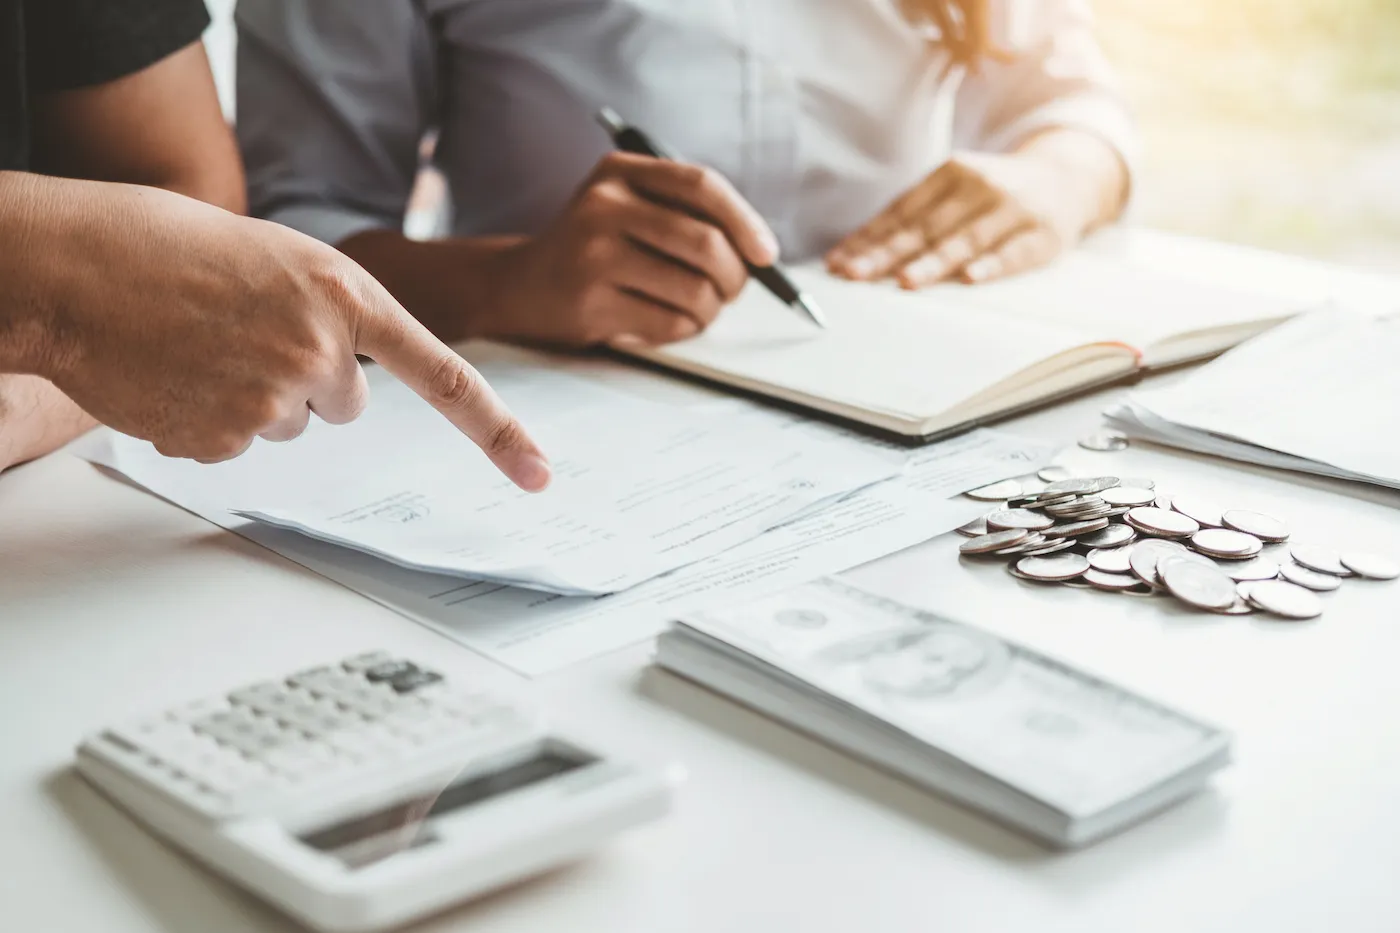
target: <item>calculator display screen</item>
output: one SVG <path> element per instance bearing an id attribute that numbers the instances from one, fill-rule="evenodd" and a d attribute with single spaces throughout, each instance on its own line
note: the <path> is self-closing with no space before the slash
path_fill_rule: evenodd
<path id="1" fill-rule="evenodd" d="M 349 868 L 363 868 L 380 862 L 399 852 L 430 844 L 436 839 L 431 827 L 432 818 L 455 812 L 591 764 L 596 760 L 569 749 L 545 746 L 537 755 L 495 771 L 475 774 L 451 785 L 435 795 L 422 796 L 300 836 L 299 841 L 311 848 L 334 856 Z"/>

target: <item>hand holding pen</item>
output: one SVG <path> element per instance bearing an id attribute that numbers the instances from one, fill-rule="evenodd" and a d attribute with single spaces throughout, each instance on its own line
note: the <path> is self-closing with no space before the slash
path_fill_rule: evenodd
<path id="1" fill-rule="evenodd" d="M 491 261 L 480 304 L 487 319 L 483 331 L 494 337 L 540 341 L 573 346 L 601 344 L 662 344 L 694 336 L 710 324 L 753 275 L 766 274 L 777 258 L 778 244 L 764 220 L 720 173 L 698 166 L 625 152 L 612 152 L 602 159 L 555 220 L 537 236 L 502 241 Z"/>
<path id="2" fill-rule="evenodd" d="M 804 314 L 820 327 L 826 328 L 824 316 L 811 297 L 801 292 L 782 269 L 776 265 L 776 247 L 773 252 L 773 259 L 766 263 L 746 260 L 747 272 L 768 289 L 775 297 Z M 619 150 L 660 159 L 679 161 L 665 146 L 654 141 L 641 130 L 624 122 L 618 114 L 609 108 L 602 108 L 597 115 L 598 122 L 608 131 Z"/>

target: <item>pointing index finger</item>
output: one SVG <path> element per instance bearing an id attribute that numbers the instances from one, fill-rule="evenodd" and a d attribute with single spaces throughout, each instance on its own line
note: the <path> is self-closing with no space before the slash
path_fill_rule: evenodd
<path id="1" fill-rule="evenodd" d="M 440 341 L 388 297 L 390 307 L 371 313 L 358 324 L 356 352 L 374 359 L 466 434 L 508 478 L 525 491 L 538 492 L 547 487 L 552 476 L 547 459 L 488 383 L 472 366 Z"/>

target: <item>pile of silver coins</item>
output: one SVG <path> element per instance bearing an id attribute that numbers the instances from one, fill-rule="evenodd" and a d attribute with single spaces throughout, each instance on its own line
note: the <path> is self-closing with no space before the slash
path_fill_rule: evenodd
<path id="1" fill-rule="evenodd" d="M 1019 480 L 1007 480 L 966 493 L 973 499 L 1001 503 L 1000 508 L 957 529 L 967 539 L 959 548 L 963 559 L 1005 561 L 1012 576 L 1032 583 L 1095 589 L 1133 596 L 1169 596 L 1191 607 L 1229 616 L 1261 611 L 1283 619 L 1304 620 L 1321 616 L 1324 606 L 1318 594 L 1338 589 L 1348 577 L 1390 581 L 1400 576 L 1400 563 L 1380 555 L 1293 543 L 1288 523 L 1276 517 L 1247 509 L 1222 509 L 1190 495 L 1172 496 L 1157 491 L 1154 481 L 1136 478 L 1074 477 L 1058 466 L 1040 471 L 1034 492 Z"/>

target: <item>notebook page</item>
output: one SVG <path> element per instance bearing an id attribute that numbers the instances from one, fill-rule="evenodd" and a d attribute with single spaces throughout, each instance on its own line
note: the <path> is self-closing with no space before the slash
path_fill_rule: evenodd
<path id="1" fill-rule="evenodd" d="M 723 373 L 876 412 L 917 419 L 932 416 L 1041 361 L 1091 341 L 1088 334 L 1071 325 L 1008 317 L 997 310 L 970 306 L 944 295 L 901 291 L 893 285 L 852 283 L 836 279 L 808 266 L 793 270 L 792 277 L 824 310 L 830 328 L 823 330 L 753 282 L 706 332 L 690 340 L 639 354 L 660 361 L 686 361 L 712 372 Z"/>
<path id="2" fill-rule="evenodd" d="M 937 290 L 960 302 L 997 311 L 1054 328 L 1071 327 L 1089 334 L 1093 340 L 1118 340 L 1143 350 L 1148 366 L 1157 361 L 1153 351 L 1172 338 L 1195 332 L 1279 319 L 1317 307 L 1326 299 L 1323 292 L 1299 294 L 1289 298 L 1260 291 L 1249 291 L 1209 283 L 1081 251 L 1067 254 L 1049 267 L 988 284 L 973 286 L 951 285 Z"/>

